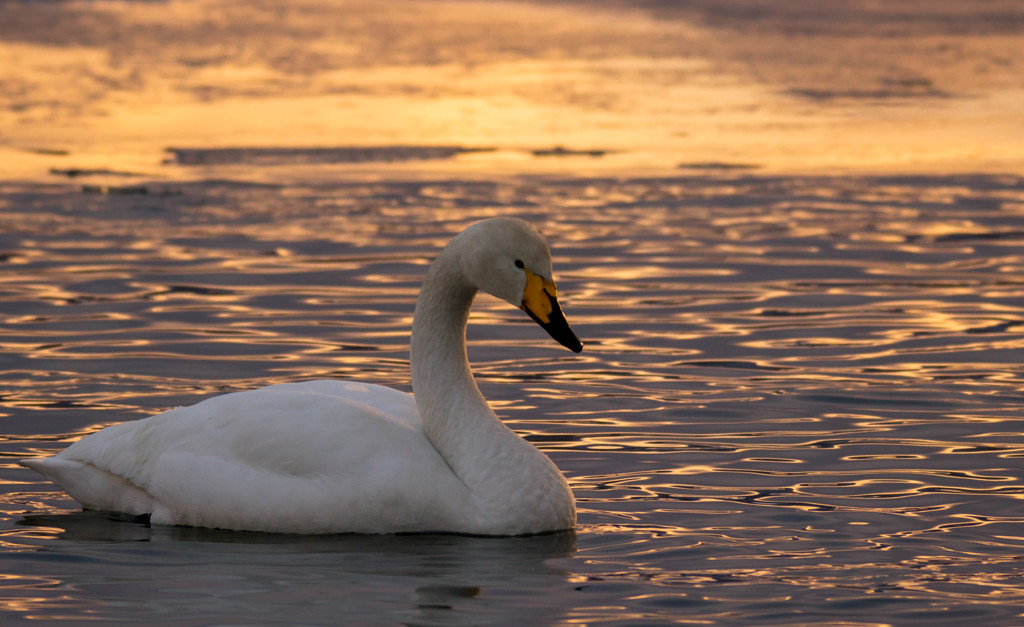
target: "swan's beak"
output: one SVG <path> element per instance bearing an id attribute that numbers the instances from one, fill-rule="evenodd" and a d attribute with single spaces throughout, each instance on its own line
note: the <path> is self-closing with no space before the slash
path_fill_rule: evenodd
<path id="1" fill-rule="evenodd" d="M 583 345 L 569 326 L 563 314 L 557 301 L 557 290 L 553 281 L 545 279 L 525 269 L 527 280 L 521 307 L 532 319 L 548 332 L 550 336 L 562 345 L 576 353 L 581 352 Z"/>

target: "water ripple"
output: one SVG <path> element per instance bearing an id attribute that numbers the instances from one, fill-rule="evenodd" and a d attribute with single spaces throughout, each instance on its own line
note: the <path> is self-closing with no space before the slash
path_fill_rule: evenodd
<path id="1" fill-rule="evenodd" d="M 14 463 L 19 457 L 46 454 L 104 426 L 226 391 L 316 377 L 344 377 L 408 388 L 407 336 L 418 285 L 430 258 L 454 231 L 486 215 L 521 215 L 537 223 L 552 241 L 564 308 L 588 349 L 568 355 L 505 304 L 483 297 L 472 315 L 469 348 L 481 388 L 510 426 L 550 454 L 570 479 L 581 513 L 574 554 L 552 558 L 565 572 L 546 581 L 575 603 L 565 616 L 585 622 L 607 619 L 611 606 L 629 606 L 644 621 L 685 614 L 693 620 L 779 622 L 765 607 L 786 607 L 824 617 L 870 616 L 933 620 L 939 609 L 1005 625 L 1024 599 L 1019 563 L 1024 517 L 1024 396 L 1024 287 L 1019 233 L 1024 232 L 1024 181 L 1011 177 L 890 178 L 772 178 L 732 170 L 679 179 L 366 182 L 275 187 L 212 182 L 176 184 L 177 194 L 154 197 L 83 194 L 63 187 L 6 187 L 0 223 L 0 390 L 3 551 L 27 555 L 44 546 L 75 566 L 31 558 L 7 574 L 8 603 L 24 616 L 112 615 L 77 592 L 60 602 L 52 585 L 116 595 L 86 583 L 100 565 L 143 559 L 117 544 L 91 546 L 74 539 L 122 533 L 125 539 L 159 533 L 124 521 L 69 514 L 75 505 Z M 231 554 L 225 577 L 241 583 L 277 564 L 268 554 Z M 472 593 L 418 580 L 424 607 L 468 603 Z M 329 580 L 337 567 L 317 561 L 316 571 Z M 184 574 L 178 592 L 189 599 Z"/>

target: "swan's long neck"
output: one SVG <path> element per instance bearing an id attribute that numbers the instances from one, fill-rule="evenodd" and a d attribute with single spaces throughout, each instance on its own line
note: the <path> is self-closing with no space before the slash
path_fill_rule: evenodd
<path id="1" fill-rule="evenodd" d="M 474 474 L 476 467 L 483 464 L 475 460 L 478 448 L 486 445 L 488 437 L 508 437 L 500 431 L 507 431 L 490 408 L 477 387 L 471 372 L 466 352 L 465 332 L 469 314 L 477 289 L 461 271 L 457 247 L 451 246 L 444 249 L 432 265 L 424 282 L 415 311 L 410 348 L 411 373 L 414 393 L 427 436 L 459 477 L 472 491 L 480 481 Z"/>
<path id="2" fill-rule="evenodd" d="M 466 352 L 465 332 L 471 307 L 477 288 L 462 271 L 461 251 L 464 242 L 457 238 L 438 255 L 425 279 L 416 308 L 412 330 L 410 361 L 414 394 L 427 436 L 455 474 L 468 489 L 466 510 L 459 514 L 471 516 L 475 521 L 461 530 L 478 533 L 510 535 L 571 528 L 575 523 L 575 504 L 567 483 L 550 459 L 506 427 L 491 410 L 473 379 Z"/>

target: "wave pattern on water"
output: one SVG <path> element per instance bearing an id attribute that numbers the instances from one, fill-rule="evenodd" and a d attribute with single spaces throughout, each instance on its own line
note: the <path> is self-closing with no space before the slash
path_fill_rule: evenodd
<path id="1" fill-rule="evenodd" d="M 482 621 L 496 608 L 514 611 L 517 595 L 532 595 L 537 620 L 645 622 L 678 618 L 715 623 L 812 624 L 858 617 L 865 624 L 963 619 L 1008 625 L 1024 610 L 1024 472 L 1024 180 L 990 176 L 869 178 L 757 176 L 743 170 L 668 179 L 512 179 L 501 182 L 441 181 L 261 185 L 212 181 L 161 187 L 169 193 L 126 196 L 85 194 L 62 186 L 5 185 L 0 191 L 0 413 L 4 423 L 0 543 L 12 558 L 7 600 L 21 595 L 21 615 L 117 617 L 117 608 L 98 602 L 132 594 L 100 586 L 66 597 L 48 591 L 55 585 L 83 585 L 99 565 L 139 558 L 130 544 L 84 545 L 82 539 L 122 535 L 159 541 L 142 559 L 166 561 L 184 599 L 192 571 L 163 544 L 211 541 L 97 516 L 65 513 L 75 506 L 13 460 L 53 452 L 90 431 L 228 390 L 317 377 L 350 378 L 408 388 L 407 335 L 418 286 L 431 258 L 453 233 L 483 216 L 518 215 L 535 223 L 551 239 L 564 310 L 587 347 L 578 357 L 553 344 L 519 312 L 482 297 L 471 318 L 470 353 L 482 390 L 512 427 L 550 454 L 572 483 L 581 512 L 575 546 L 540 547 L 507 586 L 469 556 L 488 544 L 439 549 L 438 559 L 474 567 L 439 566 L 442 587 L 421 572 L 407 580 L 358 560 L 356 570 L 312 555 L 294 540 L 265 541 L 233 536 L 249 550 L 217 549 L 228 565 L 217 572 L 242 590 L 248 582 L 283 598 L 287 592 L 260 574 L 296 559 L 310 560 L 309 585 L 323 592 L 335 576 L 379 583 L 363 611 L 407 606 L 388 595 L 423 588 L 406 619 L 445 605 Z M 396 565 L 424 547 L 412 540 L 373 541 Z M 336 556 L 357 550 L 346 540 L 322 540 Z M 209 612 L 234 612 L 224 596 Z M 157 582 L 117 583 L 140 592 Z M 491 559 L 511 564 L 514 551 Z"/>

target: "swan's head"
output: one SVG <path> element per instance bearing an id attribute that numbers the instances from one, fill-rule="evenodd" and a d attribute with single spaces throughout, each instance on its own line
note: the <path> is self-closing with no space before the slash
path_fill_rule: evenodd
<path id="1" fill-rule="evenodd" d="M 463 234 L 462 271 L 480 289 L 522 309 L 557 341 L 574 352 L 582 352 L 582 344 L 568 324 L 557 301 L 557 290 L 553 280 L 550 252 L 546 241 L 531 225 L 519 219 L 502 217 L 484 220 L 469 227 Z"/>

